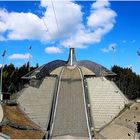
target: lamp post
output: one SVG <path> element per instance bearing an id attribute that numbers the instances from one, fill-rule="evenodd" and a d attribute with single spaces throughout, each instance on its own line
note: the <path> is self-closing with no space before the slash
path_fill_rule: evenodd
<path id="1" fill-rule="evenodd" d="M 113 54 L 112 59 L 112 68 L 114 64 L 115 66 L 115 47 L 116 46 L 112 45 L 112 50 Z"/>
<path id="2" fill-rule="evenodd" d="M 137 54 L 140 58 L 140 51 L 137 51 Z"/>
<path id="3" fill-rule="evenodd" d="M 30 57 L 32 46 L 29 46 L 29 69 L 28 69 L 30 73 L 30 67 L 31 59 L 31 55 Z"/>
<path id="4" fill-rule="evenodd" d="M 4 57 L 6 53 L 6 50 L 4 50 L 2 54 L 2 60 L 1 73 L 1 80 L 0 93 L 0 98 L 1 102 L 3 99 L 2 86 L 2 79 L 3 81 L 2 77 L 3 73 L 4 61 Z"/>

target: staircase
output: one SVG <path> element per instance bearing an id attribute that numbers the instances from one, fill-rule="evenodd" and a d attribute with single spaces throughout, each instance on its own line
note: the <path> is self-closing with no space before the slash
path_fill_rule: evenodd
<path id="1" fill-rule="evenodd" d="M 118 114 L 124 107 L 128 102 L 128 101 L 122 94 L 120 90 L 115 86 L 114 86 L 112 82 L 108 80 L 104 77 L 96 77 L 92 78 L 87 78 L 87 83 L 89 95 L 90 102 L 91 108 L 91 112 L 93 123 L 94 126 L 96 130 L 100 130 L 100 129 L 111 121 L 114 117 L 118 115 Z"/>
<path id="2" fill-rule="evenodd" d="M 28 88 L 24 89 L 22 94 L 21 95 L 18 99 L 18 100 L 20 107 L 30 119 L 36 123 L 44 130 L 46 130 L 48 122 L 52 100 L 55 87 L 56 79 L 57 78 L 52 77 L 49 77 L 45 78 L 39 88 L 35 88 L 30 86 Z"/>

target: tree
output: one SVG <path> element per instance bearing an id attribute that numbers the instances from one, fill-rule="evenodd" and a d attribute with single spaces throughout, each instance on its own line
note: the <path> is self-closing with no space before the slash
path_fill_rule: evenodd
<path id="1" fill-rule="evenodd" d="M 4 92 L 8 92 L 13 93 L 20 90 L 21 88 L 22 83 L 25 84 L 29 81 L 25 80 L 24 81 L 23 83 L 21 77 L 28 73 L 29 66 L 28 62 L 27 64 L 25 64 L 22 66 L 18 68 L 15 68 L 15 66 L 13 64 L 5 65 L 3 69 L 3 87 L 2 91 Z M 29 69 L 33 70 L 37 67 L 32 67 Z"/>
<path id="2" fill-rule="evenodd" d="M 135 99 L 139 97 L 140 97 L 140 76 L 133 72 L 132 69 L 128 68 L 124 68 L 117 66 L 113 66 L 112 69 L 112 71 L 116 73 L 117 75 L 115 79 L 115 82 L 117 85 L 122 91 L 129 99 Z"/>

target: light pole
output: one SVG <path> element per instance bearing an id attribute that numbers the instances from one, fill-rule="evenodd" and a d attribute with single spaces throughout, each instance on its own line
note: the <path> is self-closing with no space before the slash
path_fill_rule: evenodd
<path id="1" fill-rule="evenodd" d="M 31 59 L 31 55 L 30 57 L 32 46 L 29 46 L 29 68 L 28 69 L 30 73 L 30 65 L 31 61 L 30 63 Z"/>
<path id="2" fill-rule="evenodd" d="M 4 50 L 2 54 L 2 60 L 1 73 L 1 80 L 0 93 L 0 98 L 1 102 L 3 99 L 2 86 L 2 79 L 3 81 L 2 77 L 3 73 L 4 61 L 4 57 L 6 53 L 6 50 Z"/>
<path id="3" fill-rule="evenodd" d="M 116 46 L 112 45 L 112 53 L 113 51 L 112 58 L 112 68 L 114 64 L 115 66 L 115 47 Z"/>
<path id="4" fill-rule="evenodd" d="M 140 51 L 137 51 L 137 54 L 140 58 Z"/>

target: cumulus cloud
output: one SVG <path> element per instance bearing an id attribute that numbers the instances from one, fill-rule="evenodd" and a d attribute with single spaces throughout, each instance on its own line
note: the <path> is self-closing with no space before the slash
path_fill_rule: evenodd
<path id="1" fill-rule="evenodd" d="M 41 18 L 34 14 L 29 12 L 28 13 L 18 12 L 8 12 L 8 11 L 4 9 L 0 9 L 0 35 L 1 37 L 2 33 L 7 32 L 7 34 L 5 38 L 11 40 L 25 40 L 23 39 L 35 40 L 48 41 L 63 38 L 68 37 L 78 30 L 80 28 L 82 20 L 82 15 L 81 8 L 79 5 L 69 1 L 63 1 L 63 5 L 61 2 L 54 2 L 55 10 L 57 14 L 57 17 L 59 25 L 59 32 L 58 32 L 56 24 L 52 6 L 50 1 L 46 1 L 46 3 L 47 4 L 42 4 L 43 2 L 45 3 L 44 0 L 42 0 L 42 2 L 41 5 L 46 8 L 46 10 L 43 17 L 41 17 Z M 43 20 L 47 26 L 48 31 L 44 25 Z M 2 36 L 1 38 L 0 36 L 1 40 L 3 40 Z"/>
<path id="2" fill-rule="evenodd" d="M 0 25 L 3 25 L 1 26 L 0 27 L 0 35 L 1 37 L 3 32 L 4 33 L 6 33 L 6 36 L 4 36 L 5 39 L 10 40 L 22 40 L 26 39 L 37 40 L 49 40 L 49 38 L 50 37 L 46 36 L 46 30 L 41 19 L 36 15 L 32 13 L 26 13 L 20 12 L 22 13 L 14 12 L 8 12 L 8 11 L 4 9 L 0 9 Z M 1 38 L 3 39 L 2 37 Z"/>
<path id="3" fill-rule="evenodd" d="M 57 53 L 62 53 L 62 50 L 61 49 L 57 47 L 52 46 L 50 47 L 46 47 L 45 50 L 46 53 L 54 54 Z"/>
<path id="4" fill-rule="evenodd" d="M 29 53 L 24 53 L 26 54 L 13 54 L 9 56 L 8 55 L 8 59 L 28 59 L 32 57 L 33 56 Z"/>
<path id="5" fill-rule="evenodd" d="M 19 12 L 9 12 L 4 9 L 0 9 L 0 41 L 6 40 L 22 40 L 26 39 L 31 40 L 38 40 L 47 42 L 50 41 L 58 41 L 61 46 L 67 47 L 84 48 L 91 44 L 97 43 L 101 41 L 102 37 L 109 32 L 110 32 L 113 27 L 115 23 L 115 18 L 117 14 L 110 8 L 110 4 L 107 0 L 103 0 L 105 1 L 98 0 L 91 5 L 90 14 L 87 18 L 87 23 L 83 23 L 83 15 L 81 6 L 76 3 L 69 0 L 62 3 L 59 1 L 54 1 L 55 12 L 57 17 L 58 27 L 55 20 L 54 12 L 52 6 L 51 1 L 41 0 L 41 4 L 40 6 L 45 8 L 45 12 L 44 12 L 42 17 L 41 18 L 34 14 L 29 12 L 27 13 Z M 47 29 L 45 26 L 43 25 L 47 25 Z M 3 34 L 6 33 L 5 37 Z M 43 22 L 44 20 L 45 24 Z"/>
<path id="6" fill-rule="evenodd" d="M 58 28 L 55 20 L 54 12 L 52 6 L 51 1 L 46 1 L 42 0 L 41 3 L 41 5 L 45 7 L 47 9 L 45 13 L 43 18 L 48 27 L 50 33 L 53 38 L 53 39 L 58 38 L 64 38 L 68 37 L 72 35 L 80 29 L 82 25 L 82 16 L 81 7 L 77 4 L 73 2 L 69 1 L 63 1 L 63 5 L 60 1 L 55 1 L 53 2 L 55 10 L 56 16 L 57 16 Z"/>
<path id="7" fill-rule="evenodd" d="M 98 9 L 103 7 L 107 7 L 110 6 L 110 2 L 109 4 L 108 0 L 99 0 L 91 6 L 93 7 L 91 8 Z"/>
<path id="8" fill-rule="evenodd" d="M 115 18 L 117 15 L 110 7 L 110 5 L 108 1 L 107 0 L 103 1 L 99 0 L 92 4 L 91 10 L 91 14 L 87 18 L 87 26 L 81 26 L 80 30 L 79 30 L 69 38 L 63 41 L 62 40 L 62 45 L 66 47 L 69 45 L 73 47 L 82 48 L 88 47 L 87 46 L 88 44 L 92 44 L 100 42 L 103 36 L 109 32 L 110 32 L 113 27 L 115 23 Z"/>
<path id="9" fill-rule="evenodd" d="M 106 48 L 101 49 L 102 52 L 107 53 L 114 50 L 115 52 L 116 50 L 116 43 L 113 43 L 111 44 Z"/>
<path id="10" fill-rule="evenodd" d="M 106 1 L 100 1 L 98 0 L 97 2 L 93 3 L 91 11 L 91 15 L 88 18 L 88 23 L 87 21 L 88 26 L 92 27 L 93 29 L 100 28 L 105 28 L 107 26 L 113 25 L 115 22 L 116 13 L 111 9 L 109 8 L 109 4 L 106 4 L 107 3 L 109 2 L 107 0 L 105 4 L 105 2 Z"/>

